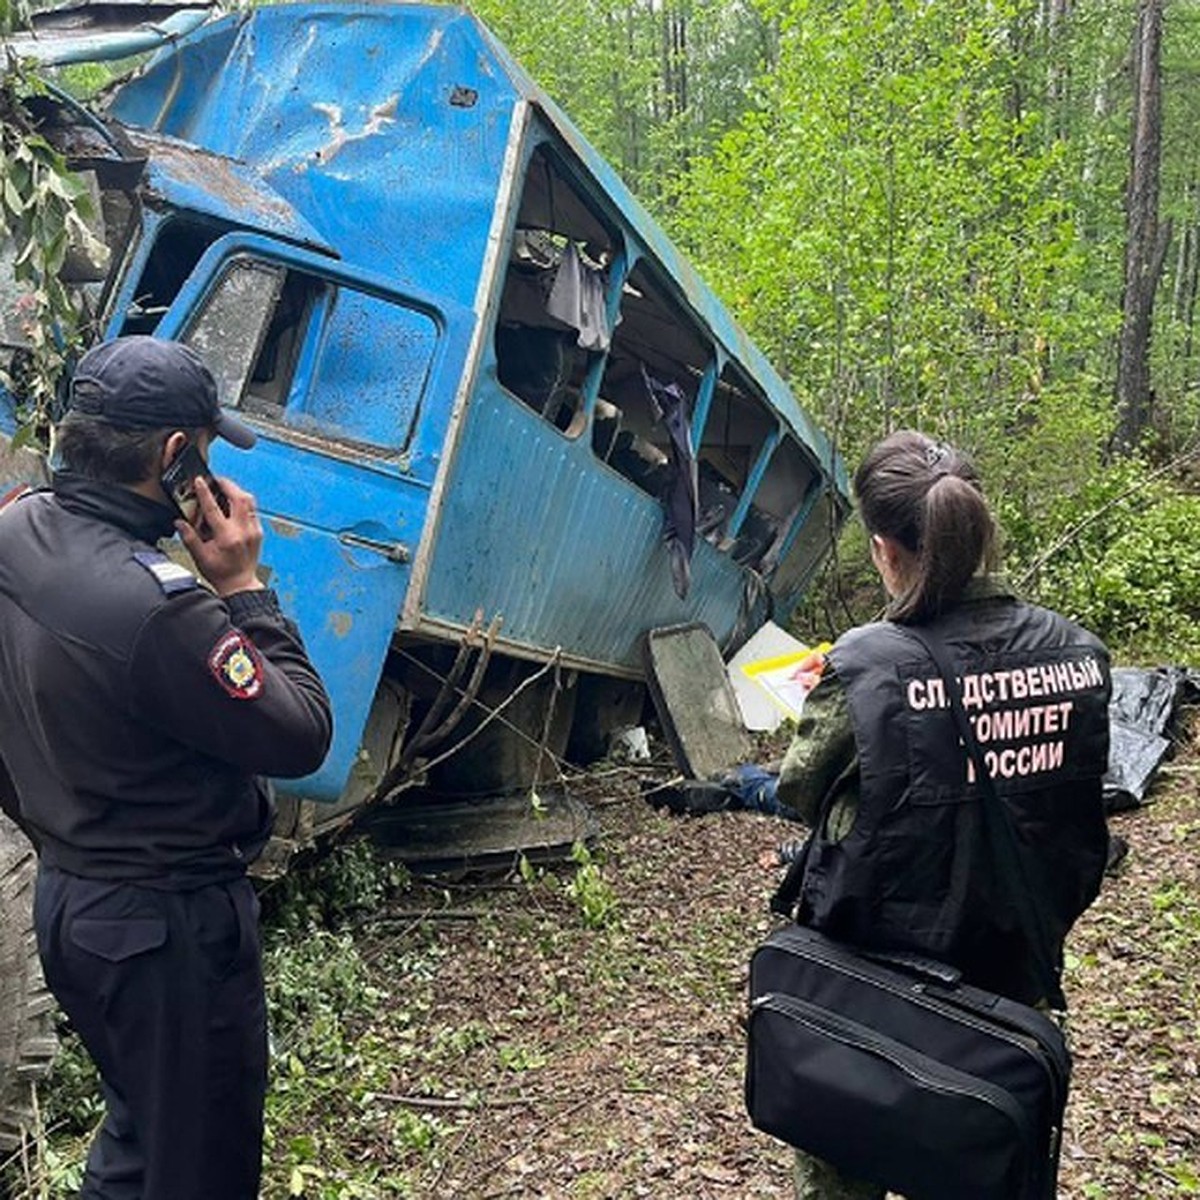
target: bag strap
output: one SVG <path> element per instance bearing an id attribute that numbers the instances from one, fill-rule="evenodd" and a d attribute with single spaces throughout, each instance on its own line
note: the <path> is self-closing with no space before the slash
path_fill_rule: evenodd
<path id="1" fill-rule="evenodd" d="M 796 906 L 802 889 L 803 878 L 816 836 L 825 826 L 833 806 L 835 787 L 830 787 L 822 800 L 808 835 L 800 851 L 792 861 L 784 877 L 769 902 L 770 910 L 778 915 L 794 920 Z"/>
<path id="2" fill-rule="evenodd" d="M 821 827 L 822 813 L 821 819 L 816 823 L 806 839 L 800 851 L 792 861 L 783 879 L 770 900 L 770 908 L 772 912 L 792 919 L 801 889 L 804 872 L 810 855 L 813 838 Z"/>
<path id="3" fill-rule="evenodd" d="M 1038 899 L 1038 889 L 1034 887 L 1024 864 L 1010 814 L 998 792 L 963 704 L 960 685 L 944 643 L 929 630 L 906 625 L 897 627 L 920 643 L 931 657 L 944 682 L 952 713 L 964 746 L 974 766 L 976 778 L 981 786 L 984 823 L 999 875 L 1009 887 L 1012 900 L 1032 957 L 1038 983 L 1046 1000 L 1053 1008 L 1066 1008 L 1058 972 L 1050 959 L 1048 948 L 1051 943 Z"/>

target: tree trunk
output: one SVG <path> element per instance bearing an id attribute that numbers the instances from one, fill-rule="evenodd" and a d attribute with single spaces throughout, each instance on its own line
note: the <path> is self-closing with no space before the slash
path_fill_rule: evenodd
<path id="1" fill-rule="evenodd" d="M 1066 115 L 1070 88 L 1069 47 L 1069 24 L 1071 16 L 1071 0 L 1045 0 L 1042 17 L 1045 26 L 1047 74 L 1046 85 L 1047 131 L 1052 141 L 1064 137 L 1066 130 Z"/>
<path id="2" fill-rule="evenodd" d="M 32 1084 L 46 1075 L 58 1049 L 51 1019 L 53 1000 L 43 983 L 32 927 L 32 899 L 36 867 L 34 851 L 22 832 L 4 815 L 0 813 L 0 1161 L 20 1146 L 23 1138 L 34 1134 L 35 1118 Z"/>
<path id="3" fill-rule="evenodd" d="M 1154 298 L 1163 267 L 1170 233 L 1170 222 L 1158 223 L 1158 208 L 1162 131 L 1162 95 L 1161 54 L 1164 0 L 1140 0 L 1133 53 L 1133 112 L 1130 149 L 1130 172 L 1126 200 L 1127 238 L 1122 306 L 1123 314 L 1118 353 L 1116 388 L 1117 427 L 1114 436 L 1114 448 L 1122 454 L 1133 449 L 1150 422 L 1152 400 L 1149 355 Z"/>

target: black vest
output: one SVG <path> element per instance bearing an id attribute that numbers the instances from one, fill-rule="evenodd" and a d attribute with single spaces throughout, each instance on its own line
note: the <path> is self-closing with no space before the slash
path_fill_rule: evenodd
<path id="1" fill-rule="evenodd" d="M 982 827 L 980 787 L 956 730 L 939 674 L 924 648 L 899 625 L 883 622 L 855 629 L 839 640 L 829 656 L 848 697 L 860 768 L 859 806 L 852 831 L 839 843 L 826 840 L 822 824 L 815 835 L 801 888 L 800 921 L 858 945 L 918 950 L 960 967 L 969 981 L 1028 1003 L 1040 998 L 1006 879 L 998 877 Z M 1002 596 L 964 603 L 928 627 L 946 643 L 961 681 L 963 699 L 994 781 L 1015 825 L 1028 876 L 1040 894 L 1051 962 L 1060 963 L 1064 937 L 1099 890 L 1108 847 L 1100 781 L 1107 765 L 1110 679 L 1107 650 L 1095 637 L 1055 613 Z"/>

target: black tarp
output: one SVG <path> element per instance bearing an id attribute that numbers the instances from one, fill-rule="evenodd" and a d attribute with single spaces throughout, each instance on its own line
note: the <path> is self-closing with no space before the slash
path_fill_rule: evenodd
<path id="1" fill-rule="evenodd" d="M 1111 739 L 1108 768 L 1104 778 L 1105 807 L 1111 812 L 1137 807 L 1143 803 L 1154 776 L 1171 749 L 1172 724 L 1179 706 L 1186 698 L 1194 699 L 1200 696 L 1200 673 L 1179 667 L 1119 668 L 1113 670 L 1113 692 L 1109 710 Z"/>

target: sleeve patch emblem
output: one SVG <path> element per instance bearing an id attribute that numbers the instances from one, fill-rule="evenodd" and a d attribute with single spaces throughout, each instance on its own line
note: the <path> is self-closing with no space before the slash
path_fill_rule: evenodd
<path id="1" fill-rule="evenodd" d="M 208 661 L 210 670 L 227 693 L 238 699 L 253 700 L 263 691 L 264 679 L 261 658 L 257 649 L 240 631 L 235 630 L 221 637 L 210 653 Z"/>

